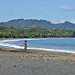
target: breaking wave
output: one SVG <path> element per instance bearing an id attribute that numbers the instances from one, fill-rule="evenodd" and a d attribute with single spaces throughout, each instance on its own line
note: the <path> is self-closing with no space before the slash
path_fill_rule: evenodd
<path id="1" fill-rule="evenodd" d="M 0 42 L 0 46 L 4 47 L 13 48 L 20 49 L 24 49 L 24 47 L 22 46 L 12 44 L 6 43 L 5 42 L 15 41 L 26 40 L 35 40 L 35 39 L 14 39 L 16 40 L 13 39 L 11 40 L 1 40 Z M 31 48 L 28 47 L 28 49 L 32 49 L 41 50 L 50 51 L 57 52 L 70 53 L 75 53 L 75 51 L 65 50 L 53 49 L 40 48 L 33 48 L 35 47 Z M 37 39 L 36 40 L 40 40 L 41 39 Z"/>

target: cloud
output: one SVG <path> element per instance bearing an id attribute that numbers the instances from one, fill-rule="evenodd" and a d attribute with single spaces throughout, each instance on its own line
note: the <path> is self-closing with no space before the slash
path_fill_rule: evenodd
<path id="1" fill-rule="evenodd" d="M 61 23 L 63 23 L 68 20 L 63 20 L 52 19 L 48 21 L 51 21 L 49 22 L 56 24 Z M 72 23 L 75 24 L 75 20 L 69 20 L 67 21 Z"/>
<path id="2" fill-rule="evenodd" d="M 51 19 L 50 21 L 49 19 L 50 22 L 55 24 L 60 23 L 64 23 L 66 21 L 62 20 Z"/>
<path id="3" fill-rule="evenodd" d="M 70 22 L 75 24 L 75 20 L 71 20 Z"/>
<path id="4" fill-rule="evenodd" d="M 60 20 L 60 23 L 64 23 L 65 21 L 64 20 Z"/>
<path id="5" fill-rule="evenodd" d="M 72 11 L 74 9 L 72 7 L 62 6 L 61 5 L 60 9 L 66 11 Z"/>

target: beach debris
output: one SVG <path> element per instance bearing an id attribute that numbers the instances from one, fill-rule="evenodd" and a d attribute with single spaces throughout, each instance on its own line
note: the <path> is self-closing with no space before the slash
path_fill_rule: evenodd
<path id="1" fill-rule="evenodd" d="M 12 66 L 15 67 L 16 67 L 16 65 Z"/>
<path id="2" fill-rule="evenodd" d="M 23 66 L 18 66 L 21 67 Z"/>
<path id="3" fill-rule="evenodd" d="M 39 66 L 35 66 L 33 67 L 37 67 Z"/>

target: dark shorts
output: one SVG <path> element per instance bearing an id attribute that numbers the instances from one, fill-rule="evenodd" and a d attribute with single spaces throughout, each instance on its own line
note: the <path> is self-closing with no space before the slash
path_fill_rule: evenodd
<path id="1" fill-rule="evenodd" d="M 27 49 L 27 47 L 26 45 L 24 49 Z"/>

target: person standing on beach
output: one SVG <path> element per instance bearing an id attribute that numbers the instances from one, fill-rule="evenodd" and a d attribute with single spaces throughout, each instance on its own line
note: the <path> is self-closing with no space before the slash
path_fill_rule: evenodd
<path id="1" fill-rule="evenodd" d="M 24 44 L 25 46 L 24 50 L 26 53 L 27 49 L 27 41 L 25 40 Z"/>

